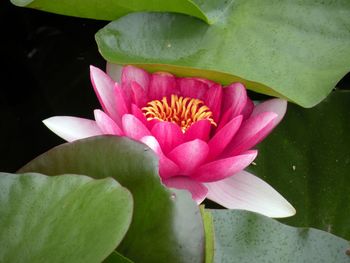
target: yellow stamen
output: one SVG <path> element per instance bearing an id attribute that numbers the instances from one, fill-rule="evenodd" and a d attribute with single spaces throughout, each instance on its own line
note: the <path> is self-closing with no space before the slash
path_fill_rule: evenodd
<path id="1" fill-rule="evenodd" d="M 200 120 L 204 120 L 205 119 L 209 120 L 212 125 L 217 126 L 213 118 L 213 115 L 209 108 L 201 100 L 187 97 L 186 98 L 179 96 L 175 95 L 171 95 L 171 101 L 169 105 L 166 97 L 163 97 L 161 101 L 159 100 L 155 100 L 148 102 L 148 106 L 141 108 L 148 121 L 155 119 L 162 121 L 166 121 L 175 123 L 180 126 L 183 133 L 194 123 Z"/>

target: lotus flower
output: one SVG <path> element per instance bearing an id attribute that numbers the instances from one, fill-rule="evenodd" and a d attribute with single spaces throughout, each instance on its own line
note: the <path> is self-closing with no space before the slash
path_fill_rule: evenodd
<path id="1" fill-rule="evenodd" d="M 159 173 L 162 181 L 167 187 L 190 190 L 193 200 L 200 203 L 207 198 L 227 208 L 249 210 L 273 217 L 286 217 L 294 214 L 295 210 L 282 196 L 266 183 L 257 177 L 243 170 L 252 163 L 257 154 L 257 150 L 251 149 L 272 131 L 285 115 L 287 101 L 275 98 L 256 105 L 248 98 L 245 87 L 240 83 L 234 83 L 224 88 L 220 84 L 201 78 L 178 78 L 168 73 L 160 72 L 152 74 L 132 66 L 119 67 L 111 63 L 107 68 L 108 75 L 96 67 L 90 66 L 91 81 L 103 110 L 96 109 L 94 113 L 95 121 L 76 117 L 58 116 L 44 120 L 44 124 L 59 136 L 69 142 L 87 137 L 105 134 L 128 137 L 148 145 L 159 157 Z"/>

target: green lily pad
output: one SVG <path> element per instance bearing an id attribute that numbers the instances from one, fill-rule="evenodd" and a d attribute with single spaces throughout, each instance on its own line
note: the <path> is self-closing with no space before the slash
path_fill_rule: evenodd
<path id="1" fill-rule="evenodd" d="M 35 263 L 46 262 L 100 262 L 110 254 L 120 242 L 124 236 L 131 222 L 133 203 L 132 197 L 128 190 L 122 187 L 114 180 L 110 178 L 95 180 L 86 176 L 76 175 L 63 175 L 52 177 L 31 173 L 19 175 L 0 173 L 0 262 L 31 262 Z"/>
<path id="2" fill-rule="evenodd" d="M 89 138 L 71 143 L 61 145 L 36 158 L 19 171 L 35 171 L 52 175 L 64 173 L 80 173 L 96 178 L 104 178 L 110 176 L 117 179 L 120 183 L 131 191 L 134 199 L 134 211 L 132 223 L 125 237 L 117 250 L 123 255 L 136 262 L 202 262 L 204 257 L 204 234 L 202 221 L 198 206 L 193 202 L 189 192 L 170 190 L 161 184 L 158 172 L 158 162 L 152 150 L 143 144 L 136 142 L 125 137 L 107 136 Z"/>
<path id="3" fill-rule="evenodd" d="M 290 218 L 282 219 L 282 222 L 295 226 L 309 226 L 324 230 L 350 240 L 350 226 L 349 222 L 350 208 L 350 197 L 349 193 L 350 179 L 349 173 L 350 169 L 350 120 L 349 116 L 350 91 L 335 91 L 327 99 L 316 107 L 311 109 L 304 109 L 294 105 L 289 105 L 285 118 L 272 134 L 259 145 L 259 155 L 255 161 L 256 165 L 249 167 L 251 171 L 269 183 L 291 202 L 296 209 L 296 215 Z"/>
<path id="4" fill-rule="evenodd" d="M 68 15 L 78 17 L 106 20 L 114 20 L 129 13 L 134 12 L 147 11 L 172 12 L 181 13 L 193 16 L 208 22 L 216 17 L 220 11 L 220 6 L 222 7 L 223 0 L 221 0 L 216 3 L 203 3 L 199 0 L 195 1 L 187 0 L 148 1 L 142 0 L 91 0 L 87 1 L 83 0 L 62 0 L 58 1 L 46 0 L 10 0 L 14 5 L 32 8 L 59 14 Z M 204 10 L 200 9 L 203 5 Z"/>
<path id="5" fill-rule="evenodd" d="M 183 76 L 198 76 L 208 78 L 226 84 L 238 81 L 244 83 L 249 89 L 262 93 L 285 98 L 304 107 L 312 107 L 325 98 L 350 68 L 350 0 L 326 1 L 294 1 L 284 0 L 254 1 L 238 0 L 225 4 L 226 10 L 210 25 L 191 17 L 178 14 L 142 13 L 131 14 L 110 23 L 95 35 L 101 55 L 109 62 L 120 64 L 133 64 L 154 71 L 167 71 Z"/>
<path id="6" fill-rule="evenodd" d="M 134 263 L 129 259 L 127 258 L 115 251 L 113 253 L 106 258 L 103 262 L 104 263 Z"/>
<path id="7" fill-rule="evenodd" d="M 328 233 L 318 230 L 309 228 L 296 228 L 284 225 L 273 219 L 255 213 L 239 210 L 209 210 L 212 212 L 215 232 L 215 241 L 214 262 L 248 263 L 255 262 L 287 262 L 291 263 L 308 262 L 326 262 L 349 263 L 350 259 L 346 252 L 349 247 L 349 243 L 345 240 Z"/>

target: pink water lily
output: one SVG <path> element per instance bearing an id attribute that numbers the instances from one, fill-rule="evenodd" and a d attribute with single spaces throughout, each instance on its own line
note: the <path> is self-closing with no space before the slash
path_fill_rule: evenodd
<path id="1" fill-rule="evenodd" d="M 272 217 L 286 217 L 294 214 L 295 210 L 277 191 L 257 177 L 243 170 L 252 163 L 258 152 L 252 148 L 270 133 L 273 128 L 280 122 L 286 112 L 287 102 L 281 99 L 272 99 L 256 105 L 248 98 L 245 87 L 239 83 L 234 83 L 224 88 L 219 84 L 202 78 L 178 78 L 168 73 L 160 72 L 152 74 L 132 66 L 121 67 L 110 64 L 107 68 L 108 75 L 96 67 L 90 66 L 91 81 L 103 110 L 96 109 L 94 113 L 95 121 L 76 117 L 58 116 L 43 120 L 46 126 L 65 140 L 72 141 L 92 136 L 107 134 L 130 137 L 149 146 L 159 156 L 159 173 L 163 183 L 168 187 L 189 190 L 195 202 L 200 203 L 206 198 L 232 209 L 244 209 L 260 213 Z"/>

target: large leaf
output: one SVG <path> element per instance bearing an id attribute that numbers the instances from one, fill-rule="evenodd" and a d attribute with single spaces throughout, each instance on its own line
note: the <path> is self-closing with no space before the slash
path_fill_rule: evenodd
<path id="1" fill-rule="evenodd" d="M 336 84 L 350 69 L 350 0 L 327 1 L 251 0 L 235 0 L 226 5 L 226 10 L 212 25 L 208 25 L 197 19 L 187 16 L 176 14 L 141 13 L 131 14 L 109 24 L 95 35 L 101 53 L 106 60 L 120 64 L 134 64 L 153 71 L 158 70 L 169 71 L 179 75 L 206 77 L 226 84 L 236 81 L 242 82 L 251 90 L 276 96 L 284 97 L 305 107 L 312 107 L 326 97 Z"/>
<path id="2" fill-rule="evenodd" d="M 132 197 L 128 190 L 122 187 L 112 178 L 97 180 L 84 176 L 72 175 L 63 175 L 52 177 L 34 173 L 18 175 L 0 173 L 0 262 L 31 262 L 35 263 L 46 262 L 89 262 L 93 263 L 100 262 L 110 254 L 120 242 L 124 236 L 131 222 L 133 203 Z"/>
<path id="3" fill-rule="evenodd" d="M 156 1 L 134 0 L 63 0 L 58 1 L 48 0 L 11 0 L 12 3 L 18 6 L 27 7 L 60 14 L 88 18 L 107 20 L 114 20 L 131 12 L 150 11 L 182 13 L 196 17 L 210 23 L 221 13 L 221 8 L 225 8 L 224 0 L 215 1 L 207 3 L 200 0 L 193 1 L 189 0 L 178 0 Z"/>
<path id="4" fill-rule="evenodd" d="M 334 92 L 323 102 L 313 109 L 303 109 L 295 105 L 289 105 L 286 116 L 277 129 L 259 145 L 259 155 L 255 161 L 256 165 L 251 167 L 251 171 L 265 180 L 285 196 L 287 200 L 291 202 L 296 209 L 296 215 L 282 221 L 295 226 L 310 226 L 330 232 L 350 240 L 350 197 L 349 193 L 350 187 L 350 117 L 349 113 L 350 97 L 350 92 L 346 91 Z"/>
<path id="5" fill-rule="evenodd" d="M 345 240 L 328 233 L 316 229 L 296 228 L 284 225 L 272 219 L 251 212 L 236 210 L 211 210 L 213 216 L 215 235 L 215 241 L 214 262 L 220 263 L 223 262 L 241 263 L 260 262 L 287 262 L 291 263 L 308 262 L 325 262 L 350 263 L 350 257 L 345 254 L 350 244 Z"/>
<path id="6" fill-rule="evenodd" d="M 86 139 L 67 144 L 61 145 L 49 151 L 26 165 L 21 171 L 36 171 L 52 175 L 63 173 L 76 173 L 85 174 L 97 178 L 104 178 L 110 176 L 116 178 L 120 183 L 131 191 L 134 199 L 134 209 L 133 220 L 129 230 L 118 248 L 120 253 L 136 262 L 202 262 L 204 255 L 204 239 L 203 226 L 198 206 L 192 200 L 189 193 L 182 191 L 173 192 L 164 187 L 160 182 L 158 171 L 158 162 L 153 152 L 146 146 L 124 137 L 106 136 Z"/>

